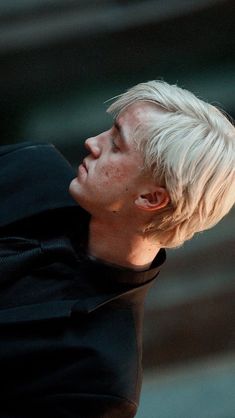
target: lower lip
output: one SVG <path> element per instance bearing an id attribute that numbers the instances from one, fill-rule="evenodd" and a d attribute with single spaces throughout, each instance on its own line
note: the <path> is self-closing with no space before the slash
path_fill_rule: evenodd
<path id="1" fill-rule="evenodd" d="M 82 173 L 80 174 L 85 173 L 87 174 L 87 170 L 83 164 L 80 164 L 78 168 L 78 173 Z"/>

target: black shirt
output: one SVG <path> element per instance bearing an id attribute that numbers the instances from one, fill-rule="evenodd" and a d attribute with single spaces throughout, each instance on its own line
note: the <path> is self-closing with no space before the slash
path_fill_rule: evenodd
<path id="1" fill-rule="evenodd" d="M 7 152 L 0 153 L 0 161 L 5 177 L 0 180 L 0 190 L 2 198 L 0 214 L 0 367 L 3 386 L 1 393 L 0 418 L 52 417 L 61 418 L 133 417 L 137 409 L 141 387 L 142 367 L 142 336 L 143 310 L 145 295 L 159 271 L 159 267 L 165 261 L 165 250 L 160 250 L 150 269 L 143 272 L 138 272 L 89 259 L 86 255 L 86 241 L 89 215 L 72 200 L 68 193 L 68 186 L 74 175 L 73 169 L 53 146 L 45 144 L 33 145 L 28 143 L 7 148 Z M 14 177 L 18 176 L 15 184 Z"/>

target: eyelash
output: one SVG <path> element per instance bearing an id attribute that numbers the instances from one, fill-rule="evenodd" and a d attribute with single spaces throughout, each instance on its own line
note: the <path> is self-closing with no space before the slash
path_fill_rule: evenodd
<path id="1" fill-rule="evenodd" d="M 116 144 L 113 138 L 111 138 L 112 144 L 112 150 L 115 152 L 119 151 L 119 148 Z"/>

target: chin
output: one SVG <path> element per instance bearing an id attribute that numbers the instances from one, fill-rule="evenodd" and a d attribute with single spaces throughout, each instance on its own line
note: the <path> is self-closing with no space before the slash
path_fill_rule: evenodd
<path id="1" fill-rule="evenodd" d="M 79 186 L 78 179 L 76 178 L 74 178 L 71 182 L 69 186 L 69 192 L 72 197 L 73 197 L 75 201 L 79 203 Z"/>

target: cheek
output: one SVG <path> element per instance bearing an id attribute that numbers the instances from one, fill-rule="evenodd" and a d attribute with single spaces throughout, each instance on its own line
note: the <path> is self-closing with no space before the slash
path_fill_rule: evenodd
<path id="1" fill-rule="evenodd" d="M 125 179 L 126 179 L 126 172 L 125 170 L 121 170 L 117 167 L 113 167 L 112 165 L 108 165 L 110 166 L 102 167 L 101 171 L 101 175 L 105 183 L 110 183 L 110 181 L 114 182 L 114 183 L 122 181 Z"/>

